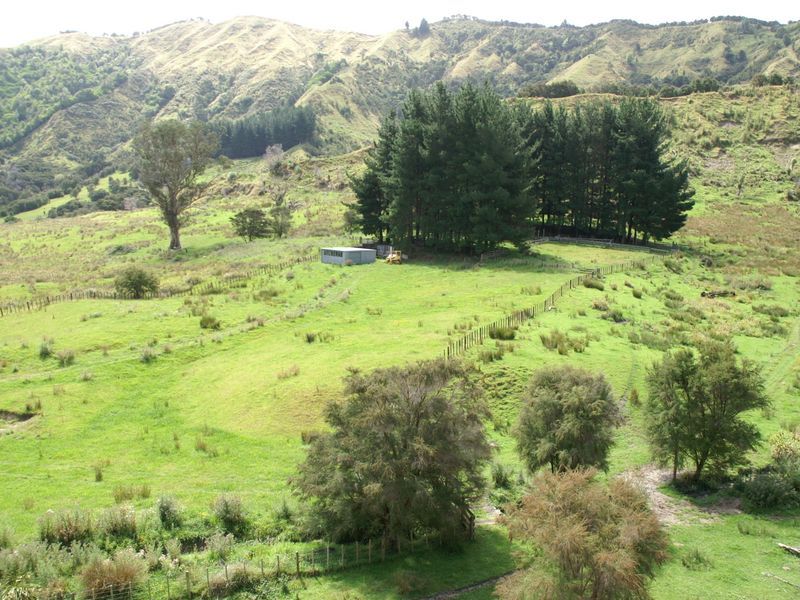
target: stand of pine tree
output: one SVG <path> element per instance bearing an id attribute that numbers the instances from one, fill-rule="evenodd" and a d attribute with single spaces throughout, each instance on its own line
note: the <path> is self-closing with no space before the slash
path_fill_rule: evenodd
<path id="1" fill-rule="evenodd" d="M 666 160 L 669 120 L 659 105 L 651 99 L 625 98 L 618 102 L 586 101 L 570 109 L 548 103 L 536 110 L 523 103 L 507 104 L 487 86 L 476 87 L 468 83 L 453 93 L 440 83 L 428 92 L 411 91 L 405 100 L 399 117 L 390 113 L 381 124 L 378 139 L 366 158 L 366 169 L 361 176 L 351 178 L 364 233 L 406 248 L 413 244 L 449 251 L 482 252 L 503 242 L 522 243 L 538 228 L 554 233 L 609 237 L 630 243 L 666 238 L 681 227 L 693 202 L 686 164 Z"/>

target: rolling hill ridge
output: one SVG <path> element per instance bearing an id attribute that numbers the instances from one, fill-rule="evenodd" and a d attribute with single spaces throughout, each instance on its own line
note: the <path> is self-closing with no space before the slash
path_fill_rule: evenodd
<path id="1" fill-rule="evenodd" d="M 125 164 L 126 145 L 142 121 L 162 117 L 195 118 L 211 121 L 244 117 L 286 105 L 311 106 L 318 118 L 317 150 L 333 154 L 358 148 L 373 138 L 378 118 L 400 102 L 409 88 L 441 81 L 488 80 L 503 94 L 514 95 L 526 84 L 568 79 L 591 91 L 611 85 L 683 85 L 696 78 L 713 77 L 724 83 L 743 83 L 758 74 L 797 75 L 800 71 L 800 22 L 783 25 L 733 17 L 704 22 L 649 26 L 622 20 L 580 28 L 564 25 L 559 27 L 487 22 L 464 17 L 434 23 L 423 33 L 416 29 L 394 31 L 381 36 L 315 30 L 259 17 L 243 17 L 217 24 L 196 20 L 171 24 L 140 35 L 95 37 L 77 33 L 60 34 L 0 53 L 0 203 L 6 203 L 55 186 L 65 190 L 109 164 Z"/>

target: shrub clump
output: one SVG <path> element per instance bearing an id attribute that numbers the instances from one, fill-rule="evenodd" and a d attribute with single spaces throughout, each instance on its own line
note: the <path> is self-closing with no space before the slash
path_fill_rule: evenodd
<path id="1" fill-rule="evenodd" d="M 491 339 L 504 340 L 514 340 L 516 333 L 516 327 L 499 326 L 491 327 L 488 332 Z"/>
<path id="2" fill-rule="evenodd" d="M 39 537 L 42 541 L 52 544 L 59 544 L 66 547 L 76 542 L 85 542 L 94 538 L 96 531 L 95 526 L 90 512 L 77 508 L 72 510 L 49 511 L 42 516 L 39 521 Z"/>
<path id="3" fill-rule="evenodd" d="M 200 327 L 203 329 L 208 329 L 217 330 L 221 329 L 221 322 L 215 317 L 211 315 L 206 314 L 201 317 L 200 322 Z"/>
<path id="4" fill-rule="evenodd" d="M 240 496 L 229 494 L 222 494 L 216 498 L 213 508 L 214 513 L 222 526 L 225 532 L 234 534 L 244 532 L 247 527 L 247 517 Z"/>
<path id="5" fill-rule="evenodd" d="M 147 568 L 143 559 L 131 549 L 124 549 L 115 553 L 113 557 L 109 559 L 93 558 L 86 566 L 81 573 L 81 580 L 86 591 L 90 597 L 104 593 L 120 593 L 138 585 L 144 580 Z"/>
<path id="6" fill-rule="evenodd" d="M 75 351 L 68 349 L 66 350 L 62 350 L 57 353 L 57 358 L 61 367 L 65 367 L 73 365 L 75 361 Z"/>
<path id="7" fill-rule="evenodd" d="M 170 529 L 175 528 L 180 526 L 182 522 L 182 515 L 180 506 L 175 498 L 170 496 L 160 496 L 156 503 L 156 508 L 160 523 L 165 528 Z"/>
<path id="8" fill-rule="evenodd" d="M 584 287 L 601 291 L 604 291 L 604 286 L 603 282 L 596 278 L 592 277 L 587 277 L 583 282 Z"/>
<path id="9" fill-rule="evenodd" d="M 112 538 L 118 538 L 135 539 L 137 532 L 137 522 L 135 510 L 129 505 L 110 507 L 102 513 L 98 524 L 98 528 L 101 533 Z"/>
<path id="10" fill-rule="evenodd" d="M 134 299 L 140 299 L 146 296 L 157 293 L 159 285 L 158 277 L 138 267 L 130 267 L 118 275 L 115 281 L 115 289 L 118 295 Z"/>

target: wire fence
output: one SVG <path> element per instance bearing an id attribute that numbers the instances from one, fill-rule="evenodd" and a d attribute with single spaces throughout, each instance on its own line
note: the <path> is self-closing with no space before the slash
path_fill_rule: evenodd
<path id="1" fill-rule="evenodd" d="M 267 552 L 263 558 L 223 561 L 213 565 L 182 564 L 152 573 L 141 583 L 128 582 L 60 593 L 59 598 L 66 600 L 176 600 L 199 598 L 224 598 L 241 592 L 254 591 L 265 585 L 278 584 L 287 579 L 302 579 L 385 562 L 392 559 L 425 551 L 440 544 L 439 536 L 423 536 L 418 538 L 396 539 L 378 538 L 352 544 L 333 544 L 321 543 L 315 547 L 293 552 Z M 3 589 L 0 585 L 0 598 L 25 600 L 40 597 L 37 590 L 29 588 Z"/>
<path id="2" fill-rule="evenodd" d="M 589 272 L 573 278 L 563 284 L 545 299 L 534 306 L 516 311 L 491 323 L 475 328 L 449 343 L 443 352 L 445 359 L 450 359 L 463 354 L 471 348 L 477 345 L 482 345 L 487 338 L 491 338 L 497 330 L 504 328 L 514 328 L 529 320 L 534 318 L 553 308 L 558 300 L 571 290 L 580 287 L 589 278 L 603 276 L 626 271 L 632 268 L 642 267 L 661 259 L 661 256 L 650 256 L 645 258 L 597 268 Z"/>
<path id="3" fill-rule="evenodd" d="M 210 278 L 200 283 L 184 288 L 173 288 L 145 294 L 139 297 L 111 290 L 90 289 L 54 295 L 41 296 L 0 305 L 0 317 L 22 312 L 28 312 L 41 310 L 53 304 L 90 299 L 115 300 L 148 300 L 220 293 L 227 289 L 234 288 L 255 277 L 274 274 L 290 267 L 316 260 L 319 256 L 314 253 L 309 255 L 274 264 L 266 265 L 245 272 Z"/>

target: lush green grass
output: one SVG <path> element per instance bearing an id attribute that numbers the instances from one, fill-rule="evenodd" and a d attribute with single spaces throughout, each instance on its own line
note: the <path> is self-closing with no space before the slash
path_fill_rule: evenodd
<path id="1" fill-rule="evenodd" d="M 24 412 L 26 405 L 41 404 L 43 413 L 16 435 L 0 438 L 9 483 L 0 505 L 21 532 L 31 533 L 37 516 L 50 507 L 72 503 L 94 508 L 109 504 L 114 486 L 125 483 L 149 483 L 154 495 L 173 493 L 197 509 L 204 509 L 218 492 L 236 490 L 254 507 L 269 508 L 287 494 L 287 480 L 302 455 L 300 432 L 320 426 L 323 406 L 339 394 L 341 379 L 350 365 L 367 369 L 441 355 L 448 341 L 467 329 L 537 302 L 570 275 L 560 271 L 538 271 L 543 256 L 556 259 L 565 246 L 541 248 L 542 257 L 475 268 L 461 261 L 413 262 L 399 267 L 383 264 L 347 268 L 311 263 L 270 278 L 261 278 L 221 295 L 148 301 L 83 301 L 53 305 L 45 311 L 15 314 L 1 321 L 0 345 L 6 363 L 0 385 L 0 408 Z M 55 358 L 41 359 L 38 351 L 46 338 L 55 352 L 74 351 L 74 365 L 61 367 Z M 195 438 L 209 427 L 208 441 L 221 455 L 214 459 L 194 449 Z M 219 331 L 203 331 L 198 324 L 202 313 L 213 315 L 223 323 Z M 590 262 L 597 253 L 592 249 L 566 249 L 571 260 Z M 103 483 L 94 482 L 93 464 L 107 459 Z M 397 297 L 398 282 L 416 293 Z M 608 257 L 621 260 L 632 254 L 617 250 Z M 141 359 L 145 351 L 158 357 L 147 365 Z M 316 341 L 308 343 L 307 334 L 316 334 Z M 542 290 L 531 296 L 531 285 Z"/>

